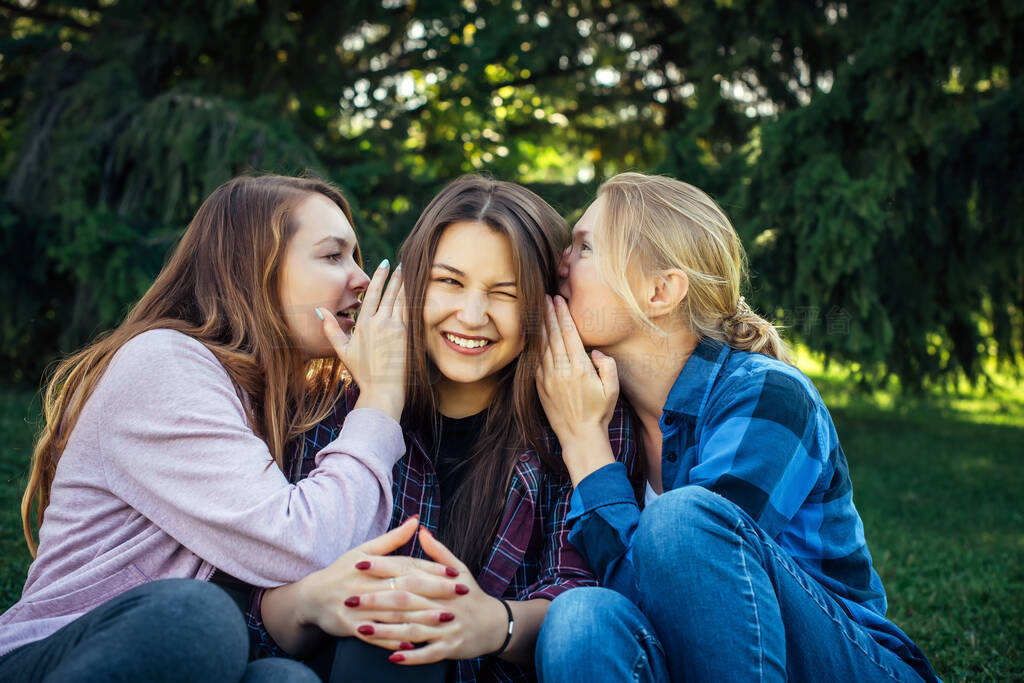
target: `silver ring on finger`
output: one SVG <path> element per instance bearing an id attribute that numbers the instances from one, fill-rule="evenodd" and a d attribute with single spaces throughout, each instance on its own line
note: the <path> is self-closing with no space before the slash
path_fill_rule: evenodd
<path id="1" fill-rule="evenodd" d="M 396 586 L 396 582 L 394 577 L 389 577 L 388 581 L 389 583 L 390 589 L 393 591 L 397 590 Z"/>

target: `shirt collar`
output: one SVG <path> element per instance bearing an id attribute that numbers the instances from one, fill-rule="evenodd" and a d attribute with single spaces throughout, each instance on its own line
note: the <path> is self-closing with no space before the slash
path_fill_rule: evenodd
<path id="1" fill-rule="evenodd" d="M 670 390 L 663 411 L 694 417 L 698 416 L 707 399 L 719 371 L 729 355 L 730 347 L 723 342 L 707 337 L 702 337 L 691 354 Z"/>

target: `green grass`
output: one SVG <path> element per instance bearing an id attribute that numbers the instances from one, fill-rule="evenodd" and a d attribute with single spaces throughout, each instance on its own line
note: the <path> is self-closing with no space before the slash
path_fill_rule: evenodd
<path id="1" fill-rule="evenodd" d="M 850 465 L 855 494 L 877 568 L 888 590 L 890 617 L 921 645 L 945 681 L 1004 680 L 1024 677 L 1024 421 L 1024 386 L 1010 384 L 987 395 L 964 391 L 913 398 L 890 391 L 867 395 L 853 391 L 850 380 L 839 368 L 826 372 L 811 359 L 802 357 L 800 365 L 811 374 L 833 412 Z M 29 560 L 21 532 L 19 505 L 39 404 L 31 391 L 0 390 L 0 562 L 0 610 L 17 600 Z"/>
<path id="2" fill-rule="evenodd" d="M 31 558 L 23 536 L 20 515 L 20 502 L 26 479 L 33 441 L 40 421 L 40 404 L 37 392 L 21 390 L 0 389 L 0 609 L 5 609 L 18 599 Z"/>

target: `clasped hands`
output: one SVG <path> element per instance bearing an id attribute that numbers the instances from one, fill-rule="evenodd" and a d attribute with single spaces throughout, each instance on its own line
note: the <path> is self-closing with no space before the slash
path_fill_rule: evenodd
<path id="1" fill-rule="evenodd" d="M 299 619 L 337 637 L 354 636 L 375 646 L 394 651 L 389 658 L 393 663 L 407 665 L 425 664 L 446 659 L 467 659 L 494 652 L 503 644 L 507 629 L 507 614 L 501 602 L 482 591 L 464 564 L 419 523 L 418 517 L 411 517 L 399 527 L 344 554 L 330 566 L 299 581 Z M 388 554 L 408 543 L 417 532 L 422 548 L 433 561 Z"/>

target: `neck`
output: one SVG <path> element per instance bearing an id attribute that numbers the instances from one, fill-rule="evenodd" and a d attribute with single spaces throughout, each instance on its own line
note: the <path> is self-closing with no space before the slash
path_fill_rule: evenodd
<path id="1" fill-rule="evenodd" d="M 677 329 L 664 336 L 646 331 L 636 334 L 626 342 L 612 349 L 600 349 L 615 359 L 622 393 L 625 395 L 645 426 L 652 424 L 656 426 L 673 384 L 695 348 L 699 338 L 687 329 Z"/>
<path id="2" fill-rule="evenodd" d="M 497 386 L 496 379 L 490 378 L 469 384 L 454 382 L 443 377 L 437 385 L 438 405 L 438 410 L 444 416 L 457 419 L 477 414 L 487 409 L 495 393 Z"/>

